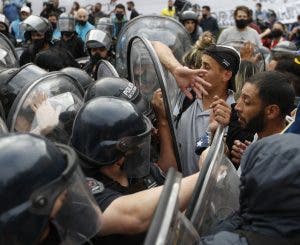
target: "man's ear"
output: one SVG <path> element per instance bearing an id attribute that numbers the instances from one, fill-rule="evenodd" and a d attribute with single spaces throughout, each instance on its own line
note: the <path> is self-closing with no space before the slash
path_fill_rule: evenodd
<path id="1" fill-rule="evenodd" d="M 232 77 L 232 71 L 226 70 L 225 70 L 223 74 L 223 81 L 225 82 L 229 81 Z"/>
<path id="2" fill-rule="evenodd" d="M 265 107 L 265 114 L 267 118 L 267 119 L 272 120 L 278 118 L 280 115 L 281 114 L 279 106 L 275 104 L 271 104 L 273 105 L 269 105 Z"/>

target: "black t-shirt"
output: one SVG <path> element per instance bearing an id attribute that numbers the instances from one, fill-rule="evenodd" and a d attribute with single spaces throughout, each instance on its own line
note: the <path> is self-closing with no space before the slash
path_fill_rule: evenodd
<path id="1" fill-rule="evenodd" d="M 138 179 L 129 179 L 129 187 L 122 186 L 117 182 L 105 176 L 98 171 L 97 170 L 93 171 L 84 169 L 85 174 L 90 177 L 87 177 L 88 185 L 96 200 L 96 201 L 103 213 L 109 205 L 116 199 L 122 196 L 132 194 L 139 191 L 147 189 L 147 185 L 145 182 L 147 182 L 152 178 L 154 179 L 157 185 L 161 185 L 164 183 L 165 177 L 162 171 L 155 165 L 151 165 L 150 172 L 150 177 L 148 176 L 144 178 Z M 146 233 L 140 233 L 142 234 L 130 235 L 126 235 L 116 234 L 107 236 L 99 237 L 94 237 L 92 240 L 93 244 L 105 245 L 106 244 L 117 244 L 121 242 L 124 245 L 128 244 L 132 245 L 139 244 L 143 244 L 145 237 Z M 152 187 L 155 184 L 150 184 L 148 188 Z"/>

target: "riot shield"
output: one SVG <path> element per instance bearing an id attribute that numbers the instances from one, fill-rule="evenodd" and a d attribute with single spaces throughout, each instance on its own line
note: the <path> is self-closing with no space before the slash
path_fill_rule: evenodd
<path id="1" fill-rule="evenodd" d="M 190 36 L 182 25 L 182 24 L 177 21 L 173 18 L 160 16 L 152 16 L 140 15 L 127 23 L 122 29 L 122 30 L 117 41 L 116 50 L 116 68 L 118 72 L 121 77 L 127 77 L 127 56 L 128 44 L 132 37 L 136 36 L 140 36 L 145 38 L 151 41 L 159 41 L 169 46 L 175 56 L 179 60 L 181 60 L 183 56 L 191 47 L 191 43 Z"/>
<path id="2" fill-rule="evenodd" d="M 72 130 L 73 121 L 78 111 L 83 103 L 83 94 L 84 92 L 78 81 L 63 73 L 59 72 L 53 72 L 47 74 L 31 83 L 26 85 L 20 92 L 14 102 L 9 113 L 7 124 L 11 132 L 28 132 L 45 136 L 53 141 L 67 144 Z"/>
<path id="3" fill-rule="evenodd" d="M 146 245 L 178 244 L 180 244 L 182 231 L 184 231 L 190 235 L 185 238 L 187 238 L 183 244 L 192 244 L 199 240 L 199 236 L 196 231 L 190 223 L 185 217 L 179 210 L 178 196 L 180 189 L 181 174 L 177 172 L 172 168 L 168 172 L 168 173 L 162 193 L 161 193 L 159 201 L 144 243 Z"/>
<path id="4" fill-rule="evenodd" d="M 0 35 L 0 68 L 12 68 L 19 67 L 19 59 L 14 47 L 10 40 L 4 35 L 1 32 Z"/>
<path id="5" fill-rule="evenodd" d="M 146 102 L 150 105 L 153 94 L 158 88 L 162 88 L 161 89 L 163 96 L 166 113 L 168 121 L 173 142 L 174 153 L 176 158 L 177 164 L 178 169 L 181 170 L 181 164 L 176 136 L 175 131 L 175 126 L 173 112 L 177 101 L 180 95 L 178 86 L 175 80 L 170 79 L 169 74 L 167 80 L 164 70 L 151 44 L 147 39 L 140 37 L 136 36 L 131 39 L 129 43 L 128 50 L 128 67 L 129 81 L 132 81 L 139 89 Z"/>
<path id="6" fill-rule="evenodd" d="M 253 53 L 254 55 L 258 55 L 259 53 L 258 60 L 256 63 L 256 65 L 259 71 L 265 71 L 266 69 L 267 60 L 270 52 L 267 48 L 263 47 L 264 46 L 259 47 L 255 45 L 254 46 Z M 239 41 L 230 41 L 222 43 L 219 44 L 222 45 L 233 47 L 239 51 L 240 52 L 241 47 L 247 42 L 245 41 L 237 40 Z"/>
<path id="7" fill-rule="evenodd" d="M 193 225 L 201 237 L 209 234 L 211 230 L 217 223 L 225 218 L 239 208 L 239 178 L 233 165 L 224 153 L 224 144 L 223 142 L 224 130 L 220 126 L 216 132 L 203 166 L 200 172 L 196 187 L 186 213 L 187 218 L 190 219 Z"/>
<path id="8" fill-rule="evenodd" d="M 119 76 L 116 70 L 110 62 L 106 60 L 101 60 L 98 65 L 97 74 L 97 79 L 95 80 L 98 80 L 105 77 L 119 77 Z"/>
<path id="9" fill-rule="evenodd" d="M 6 125 L 2 118 L 0 116 L 0 137 L 3 133 L 4 134 L 8 133 L 8 130 Z"/>

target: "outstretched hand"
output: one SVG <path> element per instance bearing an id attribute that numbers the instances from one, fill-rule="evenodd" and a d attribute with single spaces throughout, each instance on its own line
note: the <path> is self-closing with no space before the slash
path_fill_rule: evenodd
<path id="1" fill-rule="evenodd" d="M 202 98 L 202 95 L 208 95 L 208 93 L 205 88 L 206 87 L 211 87 L 211 84 L 207 82 L 202 78 L 203 76 L 207 71 L 202 69 L 198 69 L 194 70 L 187 67 L 179 66 L 177 67 L 176 67 L 172 73 L 174 76 L 176 80 L 178 86 L 186 96 L 190 99 L 194 98 L 193 97 L 191 93 L 191 89 L 195 92 L 198 98 Z"/>

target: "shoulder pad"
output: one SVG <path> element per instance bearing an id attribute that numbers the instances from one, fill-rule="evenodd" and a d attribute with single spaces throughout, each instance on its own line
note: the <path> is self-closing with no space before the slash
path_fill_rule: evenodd
<path id="1" fill-rule="evenodd" d="M 104 191 L 105 187 L 104 187 L 103 183 L 95 179 L 91 178 L 86 178 L 87 184 L 90 191 L 93 195 L 98 194 Z"/>

